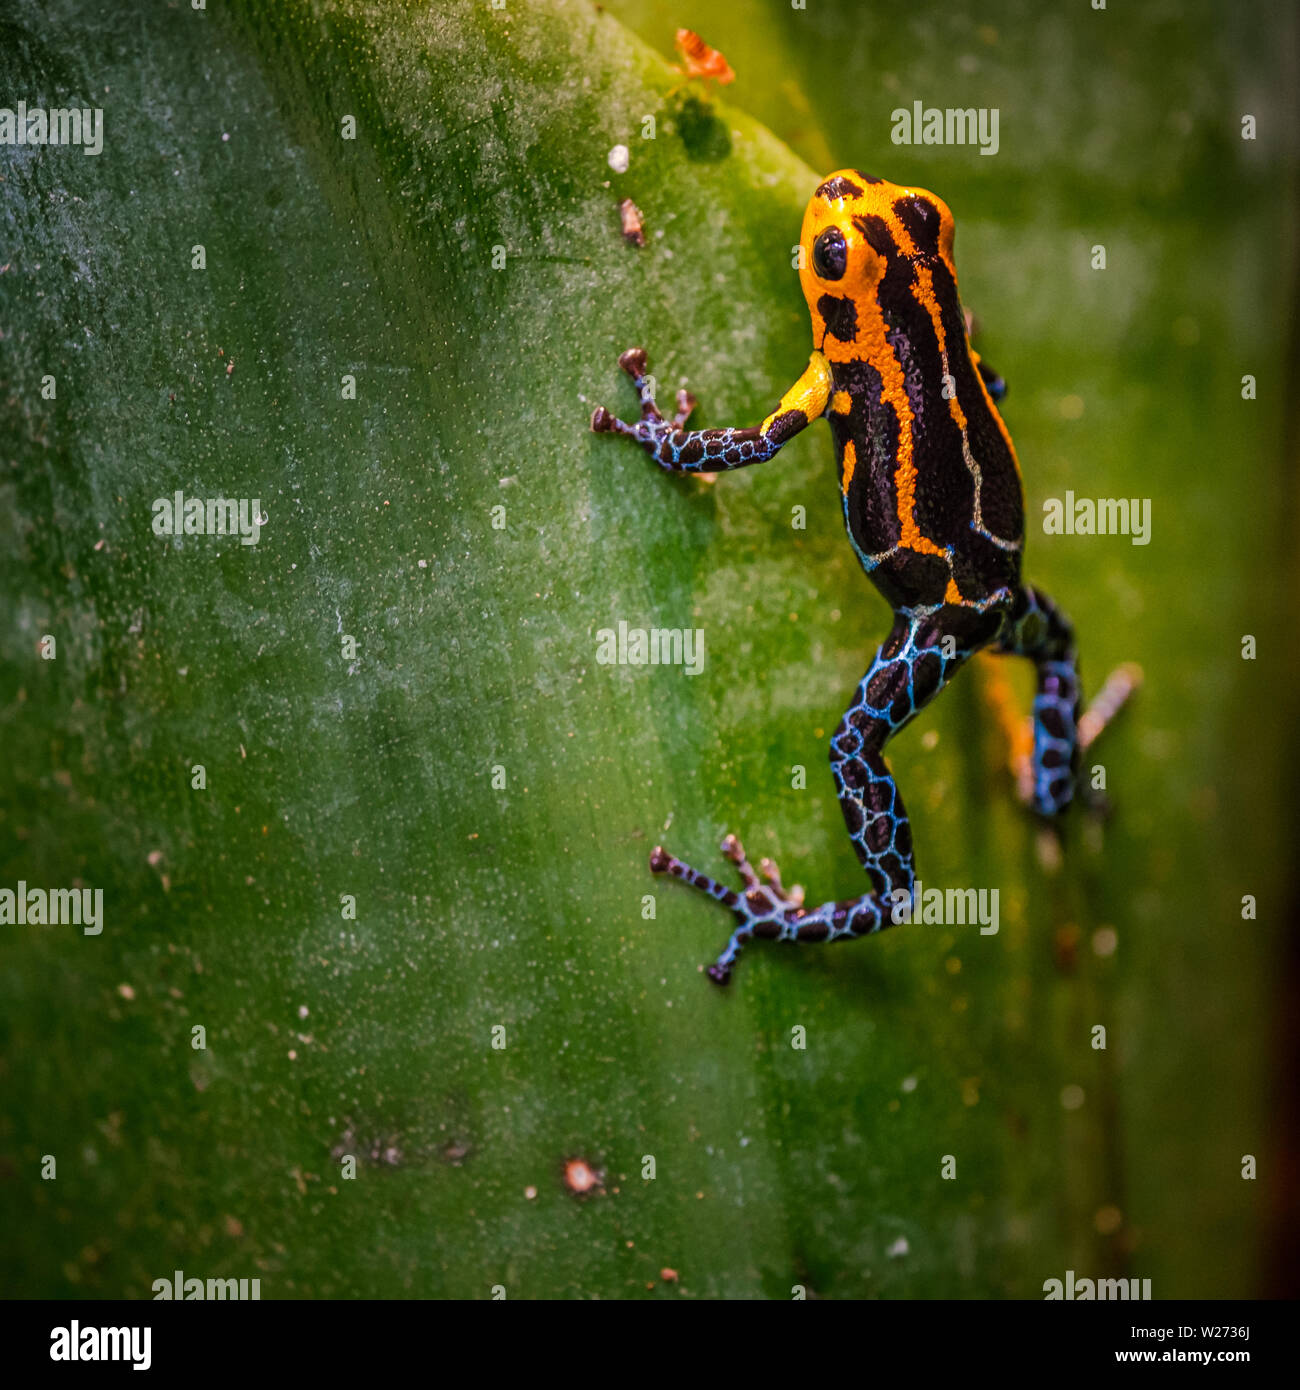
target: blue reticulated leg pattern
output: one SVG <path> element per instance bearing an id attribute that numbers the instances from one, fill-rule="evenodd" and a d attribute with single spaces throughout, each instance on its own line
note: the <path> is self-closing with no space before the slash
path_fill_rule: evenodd
<path id="1" fill-rule="evenodd" d="M 1037 669 L 1037 689 L 1033 705 L 1032 808 L 1043 816 L 1056 816 L 1070 804 L 1075 792 L 1079 746 L 1077 729 L 1080 697 L 1080 684 L 1072 625 L 1062 611 L 1040 590 L 1027 586 L 1021 591 L 1007 619 L 1008 627 L 993 650 L 1031 658 Z"/>
<path id="2" fill-rule="evenodd" d="M 859 686 L 831 742 L 831 766 L 845 822 L 857 854 L 872 884 L 871 891 L 856 898 L 805 910 L 799 889 L 786 894 L 775 866 L 768 860 L 759 865 L 764 883 L 746 861 L 740 842 L 730 834 L 722 843 L 722 852 L 738 866 L 745 890 L 736 892 L 656 847 L 649 863 L 655 873 L 669 873 L 710 895 L 732 911 L 739 922 L 725 949 L 707 973 L 717 983 L 726 984 L 743 944 L 754 938 L 794 942 L 825 942 L 858 938 L 894 925 L 896 908 L 910 904 L 915 878 L 910 827 L 903 800 L 883 757 L 884 746 L 947 682 L 978 645 L 949 633 L 940 613 L 921 616 L 898 613 L 894 627 Z"/>
<path id="3" fill-rule="evenodd" d="M 621 355 L 618 363 L 632 379 L 641 404 L 641 419 L 634 424 L 618 419 L 602 406 L 592 414 L 591 429 L 597 433 L 614 432 L 633 438 L 665 471 L 687 473 L 715 473 L 760 463 L 772 458 L 785 443 L 825 410 L 827 370 L 819 358 L 819 370 L 809 369 L 774 412 L 761 426 L 687 430 L 684 426 L 697 401 L 687 390 L 677 393 L 677 411 L 671 419 L 665 419 L 654 399 L 645 350 L 633 347 Z"/>

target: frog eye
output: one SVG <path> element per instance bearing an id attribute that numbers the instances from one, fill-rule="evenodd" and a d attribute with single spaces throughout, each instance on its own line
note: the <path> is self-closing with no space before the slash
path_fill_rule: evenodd
<path id="1" fill-rule="evenodd" d="M 812 256 L 813 266 L 818 276 L 825 280 L 837 281 L 844 276 L 847 264 L 847 245 L 842 232 L 836 227 L 829 227 L 819 236 L 814 244 Z"/>

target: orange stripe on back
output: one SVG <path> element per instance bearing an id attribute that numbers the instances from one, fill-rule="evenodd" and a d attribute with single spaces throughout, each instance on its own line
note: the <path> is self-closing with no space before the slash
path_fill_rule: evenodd
<path id="1" fill-rule="evenodd" d="M 923 535 L 914 517 L 918 473 L 913 454 L 913 412 L 906 392 L 901 366 L 894 350 L 886 340 L 883 320 L 877 312 L 859 319 L 860 333 L 853 344 L 827 344 L 825 350 L 828 356 L 837 356 L 835 348 L 844 349 L 843 357 L 862 355 L 880 377 L 882 398 L 893 408 L 898 427 L 897 458 L 895 473 L 897 512 L 900 529 L 900 545 L 921 553 L 943 556 L 948 552 Z"/>
<path id="2" fill-rule="evenodd" d="M 845 442 L 842 461 L 842 492 L 846 497 L 856 466 L 856 451 L 854 443 L 851 439 Z"/>

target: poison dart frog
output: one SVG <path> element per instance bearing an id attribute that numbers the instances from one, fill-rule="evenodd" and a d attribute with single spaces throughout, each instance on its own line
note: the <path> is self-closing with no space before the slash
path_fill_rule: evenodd
<path id="1" fill-rule="evenodd" d="M 688 430 L 694 397 L 682 390 L 670 420 L 655 405 L 644 349 L 632 348 L 618 359 L 639 392 L 641 419 L 629 424 L 598 408 L 590 429 L 628 435 L 668 472 L 713 473 L 764 462 L 819 416 L 828 419 L 838 460 L 841 501 L 849 539 L 867 575 L 893 609 L 893 622 L 830 742 L 830 766 L 849 836 L 871 886 L 857 898 L 805 908 L 800 890 L 785 891 L 775 864 L 765 859 L 754 873 L 736 836 L 726 836 L 721 850 L 738 868 L 744 891 L 729 888 L 656 846 L 649 867 L 683 880 L 730 908 L 738 925 L 708 975 L 725 985 L 743 945 L 753 938 L 809 943 L 854 939 L 886 929 L 915 889 L 912 835 L 902 797 L 883 756 L 885 747 L 980 649 L 1026 657 L 1036 666 L 1030 801 L 1041 816 L 1056 816 L 1070 804 L 1076 784 L 1080 685 L 1072 624 L 1045 592 L 1021 581 L 1024 516 L 1021 478 L 1014 445 L 997 407 L 1003 384 L 972 349 L 956 281 L 953 215 L 939 196 L 845 169 L 821 182 L 806 208 L 801 234 L 800 281 L 810 311 L 815 348 L 803 373 L 759 427 Z"/>

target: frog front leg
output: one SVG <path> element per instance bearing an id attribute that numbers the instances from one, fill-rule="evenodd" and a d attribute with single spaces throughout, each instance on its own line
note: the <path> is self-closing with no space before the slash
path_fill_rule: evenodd
<path id="1" fill-rule="evenodd" d="M 678 392 L 678 411 L 671 420 L 665 419 L 654 400 L 644 349 L 632 348 L 620 355 L 619 364 L 634 381 L 641 404 L 641 419 L 633 425 L 613 416 L 602 406 L 592 414 L 591 429 L 596 432 L 614 432 L 630 436 L 667 471 L 695 473 L 725 471 L 765 461 L 811 422 L 826 412 L 831 388 L 830 367 L 820 352 L 814 352 L 804 373 L 783 397 L 774 411 L 757 427 L 687 430 L 684 425 L 696 401 L 687 391 Z"/>
<path id="2" fill-rule="evenodd" d="M 881 931 L 899 920 L 895 909 L 910 904 L 915 878 L 910 826 L 902 797 L 882 754 L 886 743 L 937 694 L 972 653 L 992 637 L 1002 619 L 995 611 L 974 619 L 966 612 L 955 627 L 949 625 L 946 609 L 923 617 L 899 612 L 889 637 L 876 654 L 831 742 L 831 766 L 845 822 L 856 853 L 871 882 L 871 891 L 856 898 L 804 909 L 801 890 L 784 893 L 776 867 L 767 860 L 761 866 L 766 885 L 753 872 L 735 835 L 723 840 L 723 853 L 738 865 L 745 890 L 741 894 L 656 847 L 650 858 L 651 871 L 671 874 L 712 897 L 734 912 L 738 924 L 723 952 L 707 972 L 716 983 L 726 984 L 742 947 L 753 938 L 807 943 L 851 939 Z"/>

